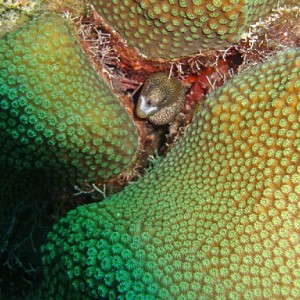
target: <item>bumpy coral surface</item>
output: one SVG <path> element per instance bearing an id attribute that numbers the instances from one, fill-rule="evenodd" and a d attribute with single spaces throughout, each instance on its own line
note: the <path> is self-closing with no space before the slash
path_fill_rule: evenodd
<path id="1" fill-rule="evenodd" d="M 254 1 L 252 0 L 235 0 L 217 1 L 213 0 L 207 1 L 197 0 L 189 1 L 183 0 L 179 1 L 167 0 L 145 0 L 141 1 L 129 0 L 124 1 L 120 0 L 105 1 L 97 0 L 91 1 L 100 15 L 111 26 L 130 44 L 137 48 L 141 53 L 149 57 L 153 57 L 172 58 L 195 54 L 198 50 L 226 48 L 233 43 L 239 41 L 241 34 L 254 22 L 258 20 L 278 5 L 278 0 L 273 0 Z M 296 0 L 279 1 L 283 4 L 296 4 Z"/>
<path id="2" fill-rule="evenodd" d="M 45 278 L 44 299 L 178 299 L 300 299 L 300 212 L 299 208 L 300 186 L 300 144 L 299 140 L 300 96 L 300 49 L 283 53 L 240 74 L 210 95 L 203 108 L 196 115 L 191 125 L 183 137 L 159 166 L 136 183 L 101 203 L 82 206 L 71 212 L 57 224 L 49 235 L 49 241 L 44 248 L 44 272 Z"/>
<path id="3" fill-rule="evenodd" d="M 137 131 L 132 121 L 118 99 L 110 90 L 104 80 L 100 78 L 77 42 L 68 25 L 58 16 L 50 15 L 34 20 L 20 30 L 7 35 L 0 41 L 0 149 L 0 164 L 9 164 L 15 166 L 18 170 L 29 169 L 49 169 L 67 176 L 74 180 L 89 180 L 102 179 L 121 172 L 132 160 L 136 151 L 138 142 Z"/>
<path id="4" fill-rule="evenodd" d="M 18 27 L 22 25 L 27 20 L 29 16 L 33 15 L 37 10 L 41 9 L 42 3 L 45 0 L 29 0 L 31 1 L 25 0 L 2 0 L 0 3 L 0 37 Z"/>

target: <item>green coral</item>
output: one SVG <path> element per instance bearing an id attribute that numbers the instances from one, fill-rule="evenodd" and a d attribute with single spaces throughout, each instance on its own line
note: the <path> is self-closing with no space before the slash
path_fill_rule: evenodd
<path id="1" fill-rule="evenodd" d="M 138 138 L 137 131 L 132 121 L 117 97 L 113 94 L 108 86 L 96 72 L 79 45 L 70 27 L 61 17 L 54 15 L 46 15 L 32 21 L 20 29 L 7 35 L 0 40 L 0 148 L 0 165 L 2 169 L 8 164 L 19 170 L 41 169 L 50 171 L 72 182 L 78 181 L 102 179 L 118 174 L 127 167 L 133 159 L 138 146 Z"/>
<path id="2" fill-rule="evenodd" d="M 48 237 L 48 242 L 43 248 L 44 282 L 42 299 L 242 299 L 300 299 L 300 249 L 299 245 L 300 213 L 299 203 L 300 195 L 300 144 L 299 140 L 300 96 L 300 49 L 294 49 L 280 54 L 238 75 L 210 94 L 203 108 L 198 111 L 184 136 L 169 153 L 163 162 L 139 181 L 101 203 L 97 203 L 79 207 L 72 211 L 55 226 Z"/>
<path id="3" fill-rule="evenodd" d="M 0 37 L 9 32 L 17 28 L 29 20 L 29 18 L 42 8 L 44 0 L 5 0 L 0 2 Z"/>
<path id="4" fill-rule="evenodd" d="M 159 58 L 173 58 L 195 54 L 198 50 L 217 49 L 223 49 L 234 43 L 239 41 L 242 33 L 251 25 L 267 14 L 279 4 L 287 4 L 296 5 L 298 0 L 282 0 L 284 1 L 271 0 L 253 1 L 255 0 L 197 1 L 145 0 L 141 1 L 129 0 L 124 1 L 120 0 L 107 1 L 93 0 L 91 2 L 104 20 L 126 40 L 130 44 L 135 47 L 145 56 Z"/>

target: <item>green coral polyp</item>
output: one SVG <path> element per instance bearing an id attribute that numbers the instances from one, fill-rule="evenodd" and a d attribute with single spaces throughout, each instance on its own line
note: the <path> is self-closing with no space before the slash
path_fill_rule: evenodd
<path id="1" fill-rule="evenodd" d="M 125 169 L 132 160 L 138 147 L 138 140 L 137 131 L 132 121 L 118 99 L 110 90 L 106 83 L 96 72 L 73 35 L 72 30 L 62 18 L 55 15 L 46 15 L 30 22 L 22 28 L 3 37 L 0 41 L 0 126 L 5 129 L 0 132 L 0 145 L 2 154 L 0 163 L 3 167 L 8 161 L 20 170 L 43 165 L 47 170 L 47 165 L 70 180 L 76 181 L 104 179 Z M 108 160 L 109 164 L 106 168 L 98 164 L 102 161 Z M 103 168 L 100 173 L 98 168 Z"/>
<path id="2" fill-rule="evenodd" d="M 171 59 L 195 54 L 198 49 L 202 50 L 221 49 L 226 48 L 240 39 L 242 32 L 247 30 L 249 26 L 265 16 L 278 6 L 278 0 L 267 0 L 257 1 L 251 0 L 231 1 L 227 0 L 221 1 L 182 1 L 170 1 L 172 0 L 158 1 L 148 0 L 143 2 L 132 0 L 119 0 L 114 3 L 110 1 L 92 0 L 92 3 L 101 17 L 130 44 L 135 47 L 144 55 L 150 57 Z M 125 18 L 116 10 L 116 6 L 120 6 L 126 3 L 123 10 L 127 13 Z M 281 0 L 279 4 L 298 5 L 297 0 Z M 161 38 L 164 34 L 166 30 L 168 42 L 167 40 L 168 47 L 161 46 Z M 150 37 L 150 43 L 143 42 Z M 194 35 L 186 35 L 191 31 Z M 139 32 L 135 31 L 139 27 Z M 176 45 L 180 43 L 179 47 Z"/>
<path id="3" fill-rule="evenodd" d="M 63 291 L 61 299 L 100 299 L 104 298 L 135 299 L 231 299 L 247 298 L 300 299 L 300 272 L 296 271 L 300 260 L 299 229 L 300 210 L 298 205 L 300 195 L 299 180 L 299 149 L 298 136 L 300 109 L 300 88 L 296 83 L 300 73 L 300 49 L 282 53 L 268 60 L 265 64 L 255 66 L 232 79 L 208 96 L 204 108 L 198 111 L 184 136 L 171 150 L 163 162 L 139 181 L 101 203 L 82 206 L 72 211 L 55 226 L 43 250 L 44 254 L 45 277 L 43 297 L 49 299 L 57 299 L 57 290 Z M 76 280 L 69 276 L 65 263 L 73 259 L 75 266 L 80 268 Z M 74 262 L 72 248 L 82 255 L 79 263 Z M 295 121 L 289 123 L 286 111 L 295 114 Z M 60 278 L 55 285 L 54 278 Z M 260 82 L 263 74 L 264 82 Z"/>

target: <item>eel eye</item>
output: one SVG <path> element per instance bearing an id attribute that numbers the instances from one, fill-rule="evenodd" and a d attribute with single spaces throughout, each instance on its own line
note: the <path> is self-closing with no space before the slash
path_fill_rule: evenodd
<path id="1" fill-rule="evenodd" d="M 150 82 L 148 86 L 146 88 L 147 92 L 151 91 L 155 86 L 156 85 L 152 82 Z"/>
<path id="2" fill-rule="evenodd" d="M 163 98 L 161 102 L 163 104 L 165 104 L 167 102 L 167 98 Z"/>

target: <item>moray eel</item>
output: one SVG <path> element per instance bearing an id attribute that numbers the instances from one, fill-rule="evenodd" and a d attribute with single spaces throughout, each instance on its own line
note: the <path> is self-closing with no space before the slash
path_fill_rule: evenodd
<path id="1" fill-rule="evenodd" d="M 168 74 L 162 73 L 155 73 L 148 78 L 145 82 L 138 100 L 136 111 L 138 117 L 142 118 L 146 118 L 150 121 L 156 125 L 164 125 L 170 123 L 181 110 L 184 104 L 185 96 L 185 91 L 183 86 L 181 82 L 178 78 L 174 77 L 169 78 Z"/>
<path id="2" fill-rule="evenodd" d="M 58 300 L 107 299 L 190 300 L 213 299 L 300 299 L 300 205 L 300 138 L 300 48 L 282 53 L 237 75 L 208 96 L 203 106 L 198 110 L 184 135 L 168 153 L 161 164 L 121 192 L 105 199 L 103 202 L 80 206 L 58 222 L 48 236 L 48 243 L 43 247 L 44 281 L 44 293 L 40 299 Z"/>

